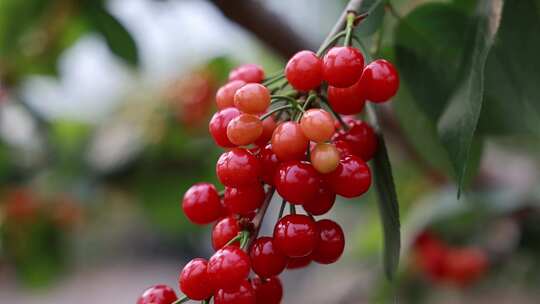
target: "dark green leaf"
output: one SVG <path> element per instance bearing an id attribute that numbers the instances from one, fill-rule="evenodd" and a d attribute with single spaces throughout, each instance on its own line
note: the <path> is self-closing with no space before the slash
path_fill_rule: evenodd
<path id="1" fill-rule="evenodd" d="M 384 0 L 365 0 L 362 4 L 360 11 L 361 14 L 365 13 L 369 14 L 367 18 L 360 23 L 358 27 L 356 27 L 354 33 L 359 36 L 367 36 L 371 35 L 377 31 L 380 27 L 383 21 L 384 16 L 385 12 L 384 7 Z"/>

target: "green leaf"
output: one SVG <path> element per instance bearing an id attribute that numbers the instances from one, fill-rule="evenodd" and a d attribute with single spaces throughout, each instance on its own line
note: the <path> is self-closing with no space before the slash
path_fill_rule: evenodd
<path id="1" fill-rule="evenodd" d="M 369 36 L 376 32 L 380 27 L 383 21 L 384 16 L 385 12 L 383 0 L 364 0 L 360 9 L 360 14 L 368 13 L 368 17 L 364 20 L 356 27 L 354 31 L 355 35 L 363 37 L 364 36 Z"/>

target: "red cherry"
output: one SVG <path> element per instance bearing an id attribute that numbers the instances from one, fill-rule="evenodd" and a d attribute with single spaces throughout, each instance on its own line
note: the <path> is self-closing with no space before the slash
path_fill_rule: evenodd
<path id="1" fill-rule="evenodd" d="M 239 224 L 234 216 L 227 216 L 219 221 L 215 224 L 212 230 L 212 237 L 211 235 L 213 250 L 219 250 L 232 239 L 237 236 L 240 231 Z M 240 246 L 240 243 L 237 241 L 230 245 L 234 246 Z"/>
<path id="2" fill-rule="evenodd" d="M 220 110 L 230 107 L 234 107 L 234 96 L 237 90 L 246 84 L 246 82 L 239 80 L 235 80 L 226 84 L 219 89 L 216 94 L 216 100 L 217 108 Z"/>
<path id="3" fill-rule="evenodd" d="M 318 196 L 317 194 L 314 199 L 304 204 L 303 205 L 304 210 L 309 213 L 316 216 L 325 214 L 331 209 L 335 202 L 336 194 L 332 191 L 331 191 L 327 185 L 323 183 L 319 188 Z"/>
<path id="4" fill-rule="evenodd" d="M 248 151 L 245 149 L 235 148 L 221 155 L 216 165 L 216 172 L 219 179 L 222 184 L 228 187 L 236 187 L 256 184 L 260 175 L 260 164 L 258 159 Z"/>
<path id="5" fill-rule="evenodd" d="M 271 237 L 260 237 L 255 241 L 250 250 L 250 254 L 253 271 L 262 278 L 267 278 L 278 275 L 285 269 L 289 258 L 276 248 Z"/>
<path id="6" fill-rule="evenodd" d="M 350 129 L 347 131 L 343 130 L 338 133 L 334 138 L 334 140 L 342 140 L 346 142 L 349 146 L 354 154 L 355 155 L 360 157 L 366 161 L 372 160 L 377 148 L 377 138 L 372 127 L 365 122 L 358 120 L 349 123 Z"/>
<path id="7" fill-rule="evenodd" d="M 211 287 L 207 271 L 207 261 L 201 258 L 197 258 L 190 261 L 183 269 L 180 274 L 179 281 L 180 290 L 188 297 L 193 300 L 203 300 L 209 298 L 213 294 L 213 290 Z"/>
<path id="8" fill-rule="evenodd" d="M 342 46 L 344 47 L 332 47 L 323 58 L 323 78 L 327 81 L 329 85 L 341 88 L 349 87 L 356 83 L 360 79 L 364 66 L 364 58 L 361 52 L 357 48 Z"/>
<path id="9" fill-rule="evenodd" d="M 253 64 L 243 64 L 236 68 L 231 71 L 229 75 L 229 81 L 237 80 L 241 80 L 247 83 L 261 83 L 264 78 L 264 73 L 263 69 L 259 65 Z"/>
<path id="10" fill-rule="evenodd" d="M 198 183 L 191 186 L 185 194 L 182 202 L 182 206 L 184 213 L 191 222 L 202 225 L 210 223 L 218 219 L 222 212 L 222 207 L 220 203 L 220 198 L 214 185 L 207 183 Z"/>
<path id="11" fill-rule="evenodd" d="M 278 125 L 274 131 L 271 141 L 273 151 L 275 152 L 279 159 L 283 161 L 290 160 L 300 160 L 305 158 L 306 149 L 308 148 L 309 142 L 308 138 L 303 133 L 299 124 L 292 121 L 288 121 Z"/>
<path id="12" fill-rule="evenodd" d="M 248 145 L 255 142 L 261 135 L 263 131 L 263 124 L 257 116 L 249 114 L 241 114 L 230 121 L 227 127 L 227 136 L 230 142 L 236 145 L 241 146 Z"/>
<path id="13" fill-rule="evenodd" d="M 231 107 L 232 108 L 226 108 L 222 110 L 215 113 L 211 119 L 209 125 L 209 131 L 216 144 L 221 147 L 226 148 L 236 147 L 228 138 L 227 133 L 227 129 L 229 122 L 241 114 L 239 110 Z"/>
<path id="14" fill-rule="evenodd" d="M 230 289 L 218 289 L 214 295 L 214 304 L 259 304 L 256 300 L 256 295 L 254 290 L 251 284 L 248 280 L 244 280 L 240 285 L 234 288 Z"/>
<path id="15" fill-rule="evenodd" d="M 285 70 L 286 77 L 291 86 L 297 90 L 306 92 L 319 86 L 323 79 L 323 67 L 322 60 L 313 52 L 304 50 L 297 53 L 288 61 Z"/>
<path id="16" fill-rule="evenodd" d="M 261 206 L 264 200 L 265 196 L 265 192 L 263 186 L 260 184 L 255 184 L 251 185 L 245 186 L 234 188 L 236 187 L 226 187 L 224 194 L 224 204 L 228 210 L 232 213 L 243 215 L 248 215 L 250 214 Z"/>
<path id="17" fill-rule="evenodd" d="M 362 74 L 360 82 L 365 90 L 365 97 L 372 102 L 383 102 L 387 101 L 397 93 L 399 86 L 399 78 L 398 73 L 394 66 L 389 62 L 383 59 L 379 59 L 372 62 L 365 67 Z"/>
<path id="18" fill-rule="evenodd" d="M 143 294 L 138 298 L 137 304 L 171 304 L 178 299 L 173 289 L 165 285 L 155 285 L 145 290 Z"/>
<path id="19" fill-rule="evenodd" d="M 268 144 L 276 127 L 277 127 L 277 124 L 273 116 L 273 114 L 262 121 L 263 131 L 261 135 L 259 137 L 255 142 L 256 146 L 263 147 Z"/>
<path id="20" fill-rule="evenodd" d="M 256 114 L 261 113 L 266 111 L 270 104 L 270 91 L 264 86 L 260 84 L 256 83 L 249 83 L 242 87 L 243 88 L 238 89 L 234 97 L 234 104 L 241 112 L 252 114 Z"/>
<path id="21" fill-rule="evenodd" d="M 437 281 L 443 280 L 447 275 L 447 257 L 449 250 L 447 245 L 442 241 L 430 233 L 424 233 L 415 241 L 415 261 L 417 266 L 430 278 Z"/>
<path id="22" fill-rule="evenodd" d="M 302 204 L 310 201 L 314 199 L 318 192 L 321 179 L 319 175 L 312 165 L 307 162 L 294 161 L 290 161 L 280 165 L 276 174 L 274 182 L 277 192 L 287 201 L 294 204 Z"/>
<path id="23" fill-rule="evenodd" d="M 248 277 L 250 270 L 250 263 L 249 256 L 243 251 L 240 248 L 232 246 L 226 246 L 215 252 L 208 262 L 207 270 L 211 285 L 216 289 L 226 289 L 228 290 L 236 288 Z"/>
<path id="24" fill-rule="evenodd" d="M 315 248 L 319 240 L 319 236 L 315 222 L 308 216 L 299 214 L 298 214 L 291 214 L 284 217 L 277 222 L 274 231 L 274 243 L 279 250 L 290 257 L 301 257 L 309 255 Z"/>
<path id="25" fill-rule="evenodd" d="M 276 154 L 274 153 L 270 144 L 268 144 L 264 148 L 260 150 L 259 155 L 258 154 L 260 161 L 262 178 L 265 183 L 270 185 L 274 185 L 274 178 L 278 169 L 280 162 Z"/>
<path id="26" fill-rule="evenodd" d="M 324 177 L 331 189 L 337 194 L 347 198 L 357 197 L 366 192 L 369 188 L 371 184 L 371 173 L 369 168 L 363 160 L 355 156 L 349 156 L 342 160 L 341 160 L 337 169 L 330 173 L 325 175 Z"/>
<path id="27" fill-rule="evenodd" d="M 335 129 L 334 124 L 334 119 L 327 111 L 320 109 L 311 109 L 306 111 L 302 117 L 300 124 L 303 134 L 308 138 L 313 141 L 318 142 L 322 142 L 327 141 L 331 138 L 334 133 Z"/>
<path id="28" fill-rule="evenodd" d="M 448 279 L 460 286 L 466 286 L 475 282 L 485 274 L 488 266 L 488 260 L 486 255 L 482 250 L 475 248 L 462 248 L 450 250 L 446 256 L 445 262 Z"/>
<path id="29" fill-rule="evenodd" d="M 283 296 L 283 289 L 281 281 L 278 277 L 273 277 L 266 279 L 262 279 L 256 276 L 252 281 L 252 285 L 256 295 L 256 304 L 280 304 Z"/>
<path id="30" fill-rule="evenodd" d="M 309 256 L 294 258 L 289 258 L 289 261 L 287 265 L 287 269 L 293 270 L 295 269 L 299 269 L 307 267 L 311 262 L 312 261 L 311 256 L 312 255 L 307 255 Z"/>
<path id="31" fill-rule="evenodd" d="M 353 155 L 353 152 L 348 143 L 343 140 L 334 140 L 333 143 L 340 155 L 340 159 L 342 159 L 350 155 Z"/>
<path id="32" fill-rule="evenodd" d="M 311 256 L 314 261 L 321 264 L 330 264 L 336 262 L 343 253 L 345 245 L 345 237 L 342 228 L 335 222 L 327 219 L 323 219 L 316 222 L 319 231 L 320 239 Z"/>
<path id="33" fill-rule="evenodd" d="M 327 91 L 328 99 L 330 105 L 334 111 L 340 114 L 349 115 L 357 114 L 363 111 L 365 103 L 365 89 L 360 81 L 359 81 L 349 87 L 341 88 L 329 86 Z"/>

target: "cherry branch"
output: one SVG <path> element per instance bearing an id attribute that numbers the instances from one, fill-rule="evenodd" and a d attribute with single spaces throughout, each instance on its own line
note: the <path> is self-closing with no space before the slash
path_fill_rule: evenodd
<path id="1" fill-rule="evenodd" d="M 270 187 L 267 192 L 265 199 L 262 205 L 259 209 L 252 222 L 253 226 L 253 230 L 250 235 L 250 237 L 247 248 L 249 248 L 252 243 L 257 237 L 259 233 L 262 223 L 275 191 L 275 187 Z"/>

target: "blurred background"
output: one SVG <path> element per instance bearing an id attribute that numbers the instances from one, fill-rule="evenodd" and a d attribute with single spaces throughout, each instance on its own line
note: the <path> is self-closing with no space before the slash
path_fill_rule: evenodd
<path id="1" fill-rule="evenodd" d="M 288 57 L 301 49 L 317 49 L 343 10 L 346 1 L 302 0 L 233 1 L 215 0 L 0 0 L 0 303 L 20 304 L 107 303 L 134 303 L 143 289 L 158 282 L 175 286 L 180 269 L 194 256 L 211 256 L 209 227 L 198 227 L 188 222 L 179 208 L 183 192 L 196 181 L 216 182 L 215 163 L 221 151 L 213 144 L 206 127 L 215 107 L 215 90 L 226 81 L 229 70 L 240 63 L 259 63 L 269 75 L 280 70 Z M 437 72 L 444 81 L 447 71 L 463 65 L 447 58 L 464 51 L 462 24 L 477 14 L 476 1 L 392 1 L 392 9 L 377 0 L 365 2 L 371 14 L 358 33 L 370 47 L 378 44 L 383 57 L 397 63 L 403 78 L 399 95 L 383 109 L 382 126 L 387 138 L 401 210 L 403 247 L 399 274 L 395 283 L 387 283 L 382 270 L 382 234 L 374 189 L 360 199 L 338 201 L 329 216 L 343 225 L 347 238 L 346 252 L 339 262 L 328 266 L 316 265 L 283 274 L 286 303 L 389 303 L 398 297 L 402 303 L 538 303 L 540 299 L 540 182 L 540 141 L 539 58 L 540 4 L 534 0 L 503 3 L 499 0 L 492 16 L 500 22 L 499 34 L 486 65 L 486 95 L 473 145 L 462 195 L 458 201 L 454 174 L 448 156 L 437 136 L 437 105 L 446 87 L 433 86 L 428 72 Z M 404 27 L 421 26 L 425 37 L 437 36 L 433 45 L 421 45 Z M 456 275 L 449 281 L 437 267 L 442 256 L 450 255 Z M 262 234 L 268 234 L 279 203 L 272 203 Z M 445 17 L 431 23 L 430 11 Z"/>

